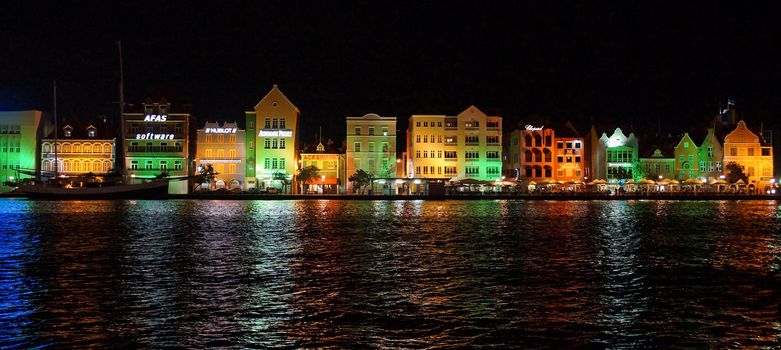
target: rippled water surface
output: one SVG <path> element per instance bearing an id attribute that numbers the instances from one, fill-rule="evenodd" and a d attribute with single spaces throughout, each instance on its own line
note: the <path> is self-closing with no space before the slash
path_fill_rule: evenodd
<path id="1" fill-rule="evenodd" d="M 59 202 L 1 199 L 0 208 L 0 347 L 154 347 L 179 346 L 191 348 L 345 347 L 444 348 L 472 346 L 519 347 L 666 348 L 781 347 L 781 209 L 775 201 L 365 201 L 87 201 Z"/>

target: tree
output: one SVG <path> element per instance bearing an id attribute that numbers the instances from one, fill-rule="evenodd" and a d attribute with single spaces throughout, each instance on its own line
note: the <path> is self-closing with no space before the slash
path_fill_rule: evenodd
<path id="1" fill-rule="evenodd" d="M 739 180 L 743 180 L 744 182 L 748 183 L 748 177 L 743 171 L 743 166 L 733 161 L 725 165 L 726 179 L 729 183 L 735 183 Z"/>
<path id="2" fill-rule="evenodd" d="M 358 169 L 355 173 L 348 178 L 349 181 L 353 183 L 353 188 L 354 192 L 359 192 L 362 194 L 366 187 L 370 185 L 372 181 L 373 175 L 367 172 L 362 169 Z"/>
<path id="3" fill-rule="evenodd" d="M 283 172 L 276 172 L 272 174 L 272 179 L 275 181 L 280 181 L 282 185 L 282 193 L 286 193 L 287 179 L 287 174 Z"/>
<path id="4" fill-rule="evenodd" d="M 302 194 L 304 191 L 304 185 L 308 182 L 314 179 L 317 179 L 319 175 L 319 170 L 315 165 L 311 165 L 298 170 L 299 173 L 296 177 L 297 181 L 301 184 L 302 188 Z"/>
<path id="5" fill-rule="evenodd" d="M 645 171 L 642 166 L 639 160 L 635 160 L 632 167 L 633 169 L 633 176 L 631 176 L 634 180 L 638 182 L 646 177 Z"/>
<path id="6" fill-rule="evenodd" d="M 207 183 L 211 184 L 215 179 L 217 173 L 214 170 L 211 164 L 207 164 L 200 168 L 199 174 L 194 177 L 196 185 L 193 190 L 197 190 L 203 183 Z"/>

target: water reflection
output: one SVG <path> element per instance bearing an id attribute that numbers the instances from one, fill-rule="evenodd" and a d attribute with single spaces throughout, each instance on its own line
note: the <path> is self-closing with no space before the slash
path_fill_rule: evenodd
<path id="1" fill-rule="evenodd" d="M 0 209 L 8 214 L 0 229 L 0 347 L 104 347 L 119 343 L 129 347 L 261 348 L 276 347 L 391 347 L 398 348 L 494 346 L 505 347 L 675 347 L 780 346 L 779 282 L 781 216 L 776 202 L 616 201 L 572 202 L 544 201 L 162 201 L 62 202 L 0 200 Z"/>

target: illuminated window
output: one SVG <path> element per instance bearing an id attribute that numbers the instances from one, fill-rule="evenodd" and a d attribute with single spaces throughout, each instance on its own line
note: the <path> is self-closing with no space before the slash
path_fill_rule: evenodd
<path id="1" fill-rule="evenodd" d="M 272 149 L 277 149 L 278 147 L 278 139 L 274 138 L 272 141 Z"/>
<path id="2" fill-rule="evenodd" d="M 361 143 L 359 142 L 355 142 L 354 145 L 354 151 L 357 152 L 361 152 Z"/>
<path id="3" fill-rule="evenodd" d="M 360 136 L 361 134 L 361 128 L 359 127 L 355 127 L 355 134 L 356 136 Z"/>
<path id="4" fill-rule="evenodd" d="M 228 173 L 233 174 L 237 173 L 236 172 L 236 164 L 229 164 L 229 168 Z"/>
<path id="5" fill-rule="evenodd" d="M 373 127 L 369 127 L 368 130 L 368 135 L 370 136 L 374 136 L 375 134 L 375 128 Z"/>
<path id="6" fill-rule="evenodd" d="M 416 127 L 420 127 L 421 126 L 421 122 L 419 121 L 416 122 Z"/>
<path id="7" fill-rule="evenodd" d="M 428 141 L 428 135 L 424 135 L 423 138 L 423 143 L 427 143 Z"/>
<path id="8" fill-rule="evenodd" d="M 213 153 L 212 149 L 206 149 L 205 152 L 205 157 L 207 158 L 211 158 L 213 154 Z"/>
<path id="9" fill-rule="evenodd" d="M 64 136 L 67 137 L 71 137 L 72 135 L 72 127 L 68 126 L 67 126 L 63 128 L 64 132 Z"/>
<path id="10" fill-rule="evenodd" d="M 229 142 L 232 143 L 236 143 L 237 141 L 237 136 L 236 134 L 233 134 L 229 135 Z"/>
<path id="11" fill-rule="evenodd" d="M 286 141 L 283 137 L 283 139 L 279 139 L 279 149 L 285 149 L 286 147 Z"/>
<path id="12" fill-rule="evenodd" d="M 279 168 L 281 169 L 285 169 L 286 161 L 286 159 L 284 158 L 280 158 L 279 161 Z"/>
<path id="13" fill-rule="evenodd" d="M 420 150 L 416 150 L 416 158 L 421 158 L 421 154 Z"/>
<path id="14" fill-rule="evenodd" d="M 437 158 L 442 158 L 442 151 L 440 150 L 438 151 L 437 152 Z"/>
<path id="15" fill-rule="evenodd" d="M 425 150 L 423 152 L 423 158 L 428 158 L 428 152 L 429 151 Z"/>
<path id="16" fill-rule="evenodd" d="M 416 135 L 416 143 L 420 143 L 421 139 L 421 136 L 420 135 Z"/>
<path id="17" fill-rule="evenodd" d="M 87 132 L 88 130 L 88 137 L 93 138 L 96 136 L 96 129 L 93 127 L 88 127 Z"/>
<path id="18" fill-rule="evenodd" d="M 437 141 L 438 143 L 442 143 L 443 141 L 443 139 L 441 135 L 438 135 L 437 137 Z"/>
<path id="19" fill-rule="evenodd" d="M 134 160 L 133 159 L 130 163 L 131 167 L 130 165 L 131 170 L 138 170 L 138 161 Z"/>
<path id="20" fill-rule="evenodd" d="M 145 169 L 148 170 L 152 170 L 153 168 L 153 161 L 151 160 L 147 160 L 145 164 Z"/>
<path id="21" fill-rule="evenodd" d="M 423 122 L 423 127 L 428 127 L 428 122 L 426 121 Z"/>
<path id="22" fill-rule="evenodd" d="M 683 144 L 684 148 L 688 148 L 689 147 L 689 143 L 688 142 L 684 142 Z"/>
<path id="23" fill-rule="evenodd" d="M 581 147 L 581 142 L 579 141 L 575 141 L 574 143 L 575 149 L 580 149 Z"/>
<path id="24" fill-rule="evenodd" d="M 382 127 L 382 135 L 384 136 L 388 136 L 388 127 Z"/>

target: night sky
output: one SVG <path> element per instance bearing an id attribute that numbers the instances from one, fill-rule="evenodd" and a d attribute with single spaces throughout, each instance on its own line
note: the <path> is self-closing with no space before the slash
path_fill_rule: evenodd
<path id="1" fill-rule="evenodd" d="M 275 82 L 300 109 L 303 139 L 312 138 L 321 124 L 325 134 L 339 140 L 344 136 L 344 118 L 372 112 L 399 117 L 401 130 L 411 114 L 456 114 L 473 103 L 488 114 L 502 115 L 506 129 L 535 115 L 561 121 L 571 120 L 581 126 L 618 123 L 638 129 L 656 128 L 658 121 L 674 133 L 707 123 L 729 96 L 735 98 L 747 121 L 771 123 L 777 128 L 781 107 L 781 27 L 778 9 L 749 4 L 741 7 L 668 3 L 651 5 L 574 3 L 557 6 L 496 2 L 454 6 L 448 2 L 374 1 L 349 5 L 340 1 L 304 2 L 205 2 L 197 9 L 184 3 L 128 2 L 106 2 L 53 5 L 48 3 L 2 4 L 0 23 L 0 110 L 27 109 L 51 110 L 51 81 L 58 80 L 60 116 L 73 119 L 116 114 L 118 63 L 115 41 L 123 41 L 127 102 L 140 102 L 147 95 L 163 93 L 174 102 L 189 104 L 198 120 L 241 120 Z"/>

